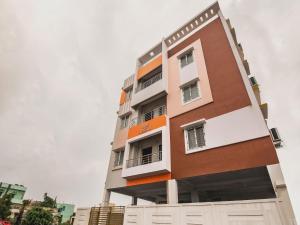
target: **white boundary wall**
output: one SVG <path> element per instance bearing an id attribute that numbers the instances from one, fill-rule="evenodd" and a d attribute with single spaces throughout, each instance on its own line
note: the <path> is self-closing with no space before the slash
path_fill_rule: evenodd
<path id="1" fill-rule="evenodd" d="M 223 202 L 201 203 L 166 205 L 136 206 L 127 206 L 125 212 L 124 225 L 154 225 L 158 224 L 171 225 L 293 225 L 293 223 L 288 221 L 281 209 L 281 201 L 277 199 L 266 199 L 262 200 L 255 200 Z"/>

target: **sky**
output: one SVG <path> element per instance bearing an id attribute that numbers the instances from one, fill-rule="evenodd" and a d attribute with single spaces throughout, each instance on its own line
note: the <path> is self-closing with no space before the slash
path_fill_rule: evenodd
<path id="1" fill-rule="evenodd" d="M 25 198 L 41 199 L 44 192 L 57 197 L 58 201 L 72 203 L 79 207 L 96 205 L 101 201 L 117 114 L 120 89 L 124 80 L 134 72 L 137 58 L 213 2 L 209 0 L 151 0 L 50 0 L 0 0 L 0 181 L 25 185 L 28 189 Z M 298 28 L 300 21 L 298 13 L 300 9 L 300 1 L 296 0 L 281 1 L 263 0 L 220 0 L 220 5 L 225 17 L 230 19 L 236 30 L 238 41 L 242 43 L 245 55 L 250 65 L 250 70 L 259 82 L 263 101 L 269 103 L 269 127 L 277 127 L 284 141 L 284 147 L 278 150 L 279 157 L 295 212 L 300 220 L 300 166 L 298 162 L 300 141 L 300 79 L 299 75 L 300 67 L 300 32 Z M 119 205 L 129 203 L 129 198 L 114 194 L 111 200 Z"/>

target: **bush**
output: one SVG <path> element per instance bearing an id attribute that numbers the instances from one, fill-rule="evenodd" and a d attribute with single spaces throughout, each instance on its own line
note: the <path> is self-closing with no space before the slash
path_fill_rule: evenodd
<path id="1" fill-rule="evenodd" d="M 27 212 L 24 219 L 22 223 L 22 225 L 52 225 L 53 223 L 53 214 L 52 216 L 51 212 L 45 210 L 45 209 L 38 207 L 34 207 L 36 208 L 33 208 Z"/>

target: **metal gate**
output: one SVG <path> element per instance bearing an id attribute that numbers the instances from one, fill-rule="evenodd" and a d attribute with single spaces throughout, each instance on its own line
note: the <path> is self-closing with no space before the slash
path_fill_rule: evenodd
<path id="1" fill-rule="evenodd" d="M 91 210 L 90 214 L 89 225 L 123 225 L 124 215 L 125 207 L 121 206 L 115 206 L 111 207 L 109 206 L 107 207 L 92 207 Z"/>

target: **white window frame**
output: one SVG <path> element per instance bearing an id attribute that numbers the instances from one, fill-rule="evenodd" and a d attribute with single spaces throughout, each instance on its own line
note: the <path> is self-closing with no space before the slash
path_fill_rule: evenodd
<path id="1" fill-rule="evenodd" d="M 198 147 L 191 149 L 189 149 L 188 131 L 191 128 L 199 126 L 203 126 L 204 137 L 205 139 L 205 126 L 206 120 L 204 119 L 199 119 L 201 120 L 194 121 L 190 123 L 182 125 L 181 128 L 184 129 L 184 136 L 185 150 L 185 154 L 188 154 L 205 150 L 206 149 L 206 143 L 204 146 Z"/>
<path id="2" fill-rule="evenodd" d="M 120 118 L 121 121 L 120 122 L 120 129 L 123 129 L 128 127 L 129 125 L 130 115 L 126 115 Z M 128 121 L 124 123 L 126 124 L 124 127 L 123 123 L 123 120 Z"/>
<path id="3" fill-rule="evenodd" d="M 123 166 L 124 162 L 125 151 L 123 150 L 119 150 L 121 151 L 114 151 L 114 159 L 113 166 L 114 168 L 118 168 Z M 121 157 L 119 156 L 121 156 L 121 152 L 123 152 L 123 155 L 122 162 L 120 162 Z M 116 161 L 118 160 L 118 165 L 116 165 Z"/>
<path id="4" fill-rule="evenodd" d="M 181 87 L 180 86 L 181 92 L 181 97 L 182 105 L 185 105 L 195 101 L 201 98 L 201 94 L 200 83 L 198 79 L 196 79 Z M 196 86 L 198 90 L 198 97 L 191 99 L 190 100 L 185 102 L 184 99 L 184 90 L 182 90 L 188 86 L 190 86 L 195 83 L 196 83 Z"/>
<path id="5" fill-rule="evenodd" d="M 195 58 L 194 60 L 194 48 L 190 48 L 192 49 L 189 49 L 183 53 L 178 56 L 180 68 L 183 68 L 194 62 Z M 187 60 L 187 55 L 188 55 L 191 54 L 192 60 L 193 61 L 189 62 Z M 186 62 L 186 64 L 184 65 L 182 65 L 182 59 L 185 58 Z"/>

